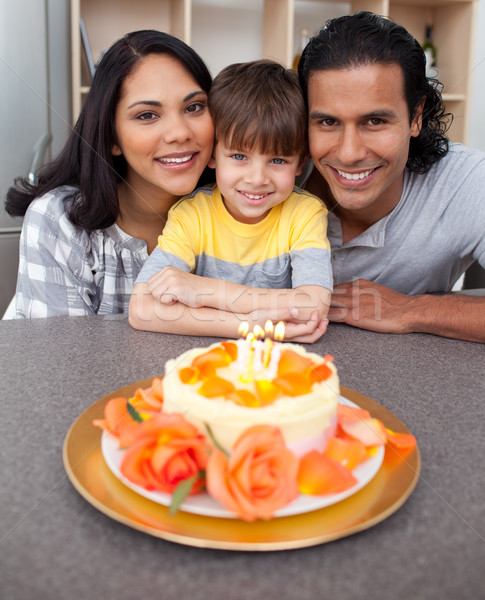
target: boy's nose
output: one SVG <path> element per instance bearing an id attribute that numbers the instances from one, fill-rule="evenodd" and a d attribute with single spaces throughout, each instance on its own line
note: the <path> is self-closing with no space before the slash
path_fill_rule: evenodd
<path id="1" fill-rule="evenodd" d="M 254 186 L 262 185 L 268 182 L 268 177 L 266 171 L 266 166 L 258 164 L 252 164 L 247 170 L 245 177 L 246 181 Z"/>

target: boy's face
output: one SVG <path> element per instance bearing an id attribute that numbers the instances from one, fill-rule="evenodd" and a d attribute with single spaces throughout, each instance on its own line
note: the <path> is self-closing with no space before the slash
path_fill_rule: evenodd
<path id="1" fill-rule="evenodd" d="M 216 180 L 226 208 L 233 218 L 242 223 L 253 224 L 262 221 L 269 212 L 271 208 L 283 202 L 291 193 L 295 184 L 295 176 L 301 173 L 299 155 L 283 156 L 268 154 L 262 154 L 257 150 L 248 152 L 232 148 L 227 148 L 222 141 L 218 141 L 215 147 L 214 156 L 208 165 L 216 168 Z"/>

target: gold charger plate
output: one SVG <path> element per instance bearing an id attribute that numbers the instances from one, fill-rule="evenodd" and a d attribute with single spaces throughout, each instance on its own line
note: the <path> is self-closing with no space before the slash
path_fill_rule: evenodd
<path id="1" fill-rule="evenodd" d="M 307 547 L 324 543 L 348 536 L 371 527 L 384 520 L 400 508 L 415 488 L 420 474 L 420 455 L 417 447 L 403 460 L 387 448 L 382 466 L 376 476 L 360 491 L 339 503 L 309 513 L 249 523 L 236 519 L 202 516 L 180 511 L 174 516 L 170 516 L 167 508 L 135 493 L 119 481 L 111 472 L 105 462 L 101 450 L 101 430 L 91 424 L 94 419 L 103 418 L 105 404 L 113 397 L 121 396 L 130 398 L 138 387 L 148 387 L 154 378 L 148 378 L 116 390 L 94 403 L 77 418 L 66 435 L 63 447 L 63 461 L 66 472 L 75 489 L 93 506 L 111 518 L 133 528 L 166 540 L 195 547 L 250 551 L 272 551 Z M 342 385 L 341 395 L 371 412 L 372 416 L 380 419 L 386 427 L 398 432 L 410 432 L 395 415 L 373 400 Z"/>

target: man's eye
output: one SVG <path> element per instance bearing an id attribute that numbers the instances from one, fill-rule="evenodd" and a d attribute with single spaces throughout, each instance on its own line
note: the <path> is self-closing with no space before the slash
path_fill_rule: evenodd
<path id="1" fill-rule="evenodd" d="M 328 118 L 326 119 L 322 119 L 324 120 L 320 121 L 320 124 L 327 127 L 331 127 L 335 125 L 336 124 L 336 120 L 334 119 Z"/>

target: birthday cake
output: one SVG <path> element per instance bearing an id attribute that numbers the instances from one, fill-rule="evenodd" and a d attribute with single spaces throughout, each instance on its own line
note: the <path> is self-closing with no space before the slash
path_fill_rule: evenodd
<path id="1" fill-rule="evenodd" d="M 323 452 L 329 438 L 335 434 L 339 393 L 339 380 L 332 356 L 323 357 L 307 351 L 299 345 L 263 340 L 242 340 L 224 341 L 205 348 L 195 348 L 166 363 L 163 384 L 164 412 L 181 414 L 200 430 L 210 434 L 225 450 L 230 451 L 238 437 L 251 426 L 264 424 L 279 427 L 287 446 L 298 457 L 314 449 Z"/>

